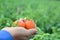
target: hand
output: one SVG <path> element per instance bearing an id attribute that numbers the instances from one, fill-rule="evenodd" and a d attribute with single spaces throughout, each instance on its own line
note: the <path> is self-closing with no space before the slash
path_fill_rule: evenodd
<path id="1" fill-rule="evenodd" d="M 9 32 L 14 38 L 14 40 L 28 40 L 32 37 L 37 33 L 37 30 L 35 29 L 30 29 L 28 30 L 22 27 L 6 27 L 8 28 L 4 28 L 1 30 L 5 30 Z"/>

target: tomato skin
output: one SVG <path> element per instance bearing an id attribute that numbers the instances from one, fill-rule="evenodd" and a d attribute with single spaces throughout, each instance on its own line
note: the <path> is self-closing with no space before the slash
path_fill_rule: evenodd
<path id="1" fill-rule="evenodd" d="M 18 25 L 20 27 L 25 27 L 25 24 L 23 20 L 18 20 L 17 26 Z"/>
<path id="2" fill-rule="evenodd" d="M 19 21 L 18 19 L 17 26 L 19 27 L 23 27 L 27 29 L 30 29 L 35 28 L 35 24 L 33 20 L 28 20 L 20 19 Z"/>
<path id="3" fill-rule="evenodd" d="M 33 20 L 27 20 L 25 23 L 26 26 L 25 27 L 26 29 L 30 29 L 35 28 L 35 24 Z"/>

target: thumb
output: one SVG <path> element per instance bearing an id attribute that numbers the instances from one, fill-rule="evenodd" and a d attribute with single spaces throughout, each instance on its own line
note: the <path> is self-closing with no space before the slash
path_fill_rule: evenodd
<path id="1" fill-rule="evenodd" d="M 37 34 L 37 30 L 35 29 L 29 29 L 29 33 L 30 35 L 34 35 Z"/>

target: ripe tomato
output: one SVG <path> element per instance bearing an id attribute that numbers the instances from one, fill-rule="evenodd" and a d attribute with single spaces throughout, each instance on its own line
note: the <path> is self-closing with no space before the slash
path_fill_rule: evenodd
<path id="1" fill-rule="evenodd" d="M 26 29 L 30 29 L 35 28 L 35 24 L 33 20 L 27 20 L 25 23 L 26 26 L 25 27 Z"/>
<path id="2" fill-rule="evenodd" d="M 27 29 L 30 29 L 35 28 L 35 24 L 33 20 L 29 20 L 21 19 L 23 20 L 18 20 L 17 24 L 19 27 L 23 27 Z"/>
<path id="3" fill-rule="evenodd" d="M 17 26 L 18 25 L 20 27 L 25 27 L 25 25 L 24 20 L 18 20 Z"/>

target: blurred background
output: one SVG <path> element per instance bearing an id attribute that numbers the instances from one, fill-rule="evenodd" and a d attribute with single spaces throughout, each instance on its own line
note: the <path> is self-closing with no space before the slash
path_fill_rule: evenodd
<path id="1" fill-rule="evenodd" d="M 8 26 L 9 27 L 11 27 L 14 21 L 19 20 L 17 19 L 27 17 L 34 20 L 37 26 L 38 34 L 33 38 L 29 40 L 60 40 L 60 0 L 0 0 L 0 29 L 1 29 Z"/>

